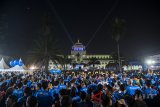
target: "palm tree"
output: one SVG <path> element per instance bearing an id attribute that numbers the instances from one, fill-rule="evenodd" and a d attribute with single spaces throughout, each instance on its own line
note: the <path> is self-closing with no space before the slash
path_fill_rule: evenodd
<path id="1" fill-rule="evenodd" d="M 115 63 L 118 63 L 118 56 L 117 52 L 113 52 L 111 53 L 112 59 Z"/>
<path id="2" fill-rule="evenodd" d="M 93 58 L 90 59 L 88 63 L 88 65 L 93 65 L 93 69 L 95 66 L 96 63 L 97 65 L 100 64 L 100 60 L 99 62 L 98 59 L 93 57 Z"/>
<path id="3" fill-rule="evenodd" d="M 68 58 L 68 55 L 63 55 L 60 59 L 60 61 L 59 61 L 62 66 L 63 66 L 64 70 L 66 70 L 67 64 L 71 64 L 72 60 Z"/>
<path id="4" fill-rule="evenodd" d="M 53 40 L 53 37 L 48 35 L 45 35 L 41 37 L 37 40 L 35 40 L 35 45 L 31 51 L 29 53 L 29 58 L 36 63 L 40 64 L 40 67 L 43 67 L 44 65 L 44 70 L 47 71 L 48 71 L 49 60 L 52 60 L 53 62 L 57 62 L 58 60 L 61 56 L 59 56 L 60 52 L 60 50 L 57 46 L 57 42 L 54 38 Z"/>
<path id="5" fill-rule="evenodd" d="M 123 35 L 124 37 L 125 25 L 125 21 L 122 19 L 120 19 L 116 18 L 113 24 L 113 33 L 112 38 L 116 41 L 117 45 L 118 61 L 119 67 L 121 66 L 120 59 L 120 52 L 119 45 L 119 41 L 122 37 Z"/>

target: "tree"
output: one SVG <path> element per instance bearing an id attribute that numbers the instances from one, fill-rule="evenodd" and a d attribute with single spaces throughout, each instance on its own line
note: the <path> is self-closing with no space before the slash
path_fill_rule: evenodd
<path id="1" fill-rule="evenodd" d="M 111 53 L 112 59 L 115 63 L 118 63 L 118 56 L 117 52 L 113 52 Z"/>
<path id="2" fill-rule="evenodd" d="M 119 43 L 120 39 L 124 36 L 125 26 L 125 21 L 122 19 L 120 19 L 116 18 L 113 24 L 113 33 L 112 38 L 116 41 L 117 45 L 118 61 L 119 67 L 119 69 L 121 65 L 120 60 L 120 54 Z"/>
<path id="3" fill-rule="evenodd" d="M 61 57 L 60 55 L 61 53 L 61 49 L 59 48 L 57 39 L 56 39 L 54 35 L 53 37 L 54 32 L 52 19 L 51 19 L 50 15 L 47 14 L 49 13 L 45 14 L 44 15 L 42 18 L 40 28 L 38 30 L 39 35 L 38 33 L 39 38 L 38 39 L 34 41 L 34 45 L 30 52 L 29 53 L 29 60 L 39 65 L 42 69 L 43 66 L 45 68 L 42 70 L 48 71 L 49 61 L 50 60 L 51 60 L 55 63 L 57 63 Z"/>
<path id="4" fill-rule="evenodd" d="M 43 67 L 43 65 L 45 69 L 43 70 L 48 71 L 49 60 L 52 60 L 54 62 L 58 61 L 60 57 L 59 55 L 60 53 L 60 48 L 57 47 L 57 41 L 55 39 L 54 40 L 52 36 L 46 35 L 47 36 L 43 36 L 36 40 L 35 39 L 35 44 L 33 48 L 29 53 L 29 58 L 35 63 L 37 63 L 41 66 L 39 67 Z"/>
<path id="5" fill-rule="evenodd" d="M 67 64 L 71 64 L 72 60 L 68 58 L 68 55 L 63 55 L 60 59 L 60 61 L 59 61 L 62 66 L 63 66 L 64 70 L 66 70 Z"/>
<path id="6" fill-rule="evenodd" d="M 96 63 L 97 65 L 100 64 L 100 60 L 99 62 L 97 58 L 91 58 L 88 63 L 88 65 L 93 65 L 94 68 Z"/>

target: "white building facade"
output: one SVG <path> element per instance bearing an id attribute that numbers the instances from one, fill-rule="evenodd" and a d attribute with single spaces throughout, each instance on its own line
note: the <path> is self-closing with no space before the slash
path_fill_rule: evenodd
<path id="1" fill-rule="evenodd" d="M 107 54 L 96 54 L 90 55 L 92 54 L 87 54 L 86 50 L 84 45 L 78 41 L 78 42 L 73 45 L 71 50 L 71 54 L 66 56 L 68 57 L 67 58 L 71 61 L 70 64 L 66 64 L 65 70 L 66 68 L 67 70 L 74 69 L 79 69 L 79 68 L 83 70 L 88 69 L 93 67 L 99 69 L 105 69 L 107 64 L 110 63 L 114 63 L 114 61 L 111 55 Z M 54 64 L 51 60 L 49 63 L 49 69 L 65 69 L 59 64 Z"/>

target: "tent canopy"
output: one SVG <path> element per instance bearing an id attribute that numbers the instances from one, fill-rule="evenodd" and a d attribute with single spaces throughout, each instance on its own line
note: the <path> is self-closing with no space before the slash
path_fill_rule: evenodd
<path id="1" fill-rule="evenodd" d="M 25 71 L 26 70 L 24 66 L 21 66 L 17 65 L 11 68 L 6 70 L 7 71 Z"/>
<path id="2" fill-rule="evenodd" d="M 0 62 L 0 69 L 9 69 L 9 67 L 5 62 L 3 58 L 2 58 Z"/>

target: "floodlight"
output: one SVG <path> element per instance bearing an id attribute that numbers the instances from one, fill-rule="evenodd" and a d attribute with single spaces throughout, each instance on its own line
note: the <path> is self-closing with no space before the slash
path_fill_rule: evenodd
<path id="1" fill-rule="evenodd" d="M 152 60 L 147 60 L 146 63 L 147 64 L 149 65 L 152 64 Z"/>
<path id="2" fill-rule="evenodd" d="M 148 60 L 147 59 L 146 64 L 151 65 L 151 64 L 155 64 L 155 61 L 153 60 Z"/>
<path id="3" fill-rule="evenodd" d="M 155 64 L 155 61 L 152 60 L 152 64 Z"/>
<path id="4" fill-rule="evenodd" d="M 37 68 L 35 66 L 31 66 L 30 69 L 33 70 Z"/>

